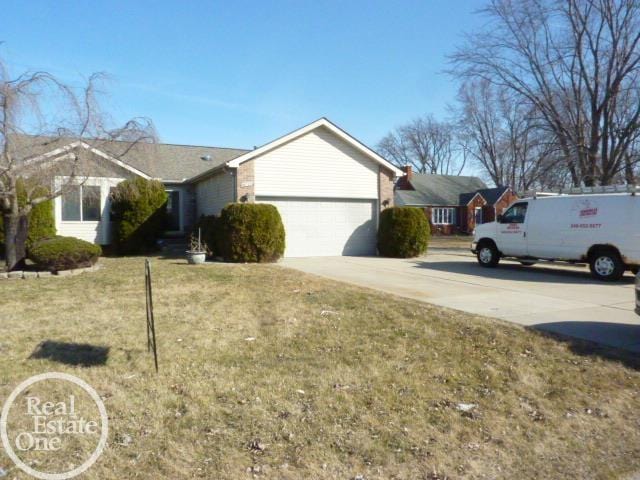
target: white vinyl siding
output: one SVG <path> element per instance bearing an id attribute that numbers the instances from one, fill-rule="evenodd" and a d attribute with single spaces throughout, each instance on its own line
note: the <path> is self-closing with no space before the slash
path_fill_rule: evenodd
<path id="1" fill-rule="evenodd" d="M 227 204 L 234 201 L 234 177 L 226 172 L 221 172 L 200 182 L 196 186 L 197 216 L 206 215 L 219 215 L 223 207 Z"/>
<path id="2" fill-rule="evenodd" d="M 376 254 L 377 208 L 377 201 L 369 200 L 284 197 L 257 197 L 258 202 L 271 204 L 276 206 L 282 218 L 286 233 L 285 257 L 354 255 L 372 255 Z"/>
<path id="3" fill-rule="evenodd" d="M 255 158 L 255 196 L 280 196 L 326 198 L 378 199 L 378 164 L 367 157 L 323 126 Z"/>
<path id="4" fill-rule="evenodd" d="M 437 225 L 452 225 L 456 224 L 456 208 L 432 208 L 431 215 L 432 220 L 432 224 Z"/>
<path id="5" fill-rule="evenodd" d="M 103 245 L 111 243 L 111 237 L 110 202 L 109 197 L 110 189 L 125 179 L 122 178 L 89 177 L 83 181 L 78 179 L 78 183 L 82 183 L 81 189 L 88 187 L 86 191 L 100 189 L 94 193 L 99 193 L 99 219 L 90 221 L 76 220 L 62 220 L 62 199 L 59 195 L 54 201 L 55 211 L 55 218 L 57 235 L 75 237 L 87 241 Z M 64 184 L 65 180 L 61 178 L 56 179 L 56 188 Z M 85 200 L 84 209 L 88 208 L 88 204 Z M 84 218 L 88 218 L 85 213 Z"/>

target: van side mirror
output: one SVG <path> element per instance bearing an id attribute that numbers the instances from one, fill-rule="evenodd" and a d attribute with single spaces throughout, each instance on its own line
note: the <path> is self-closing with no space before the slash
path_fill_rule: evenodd
<path id="1" fill-rule="evenodd" d="M 503 223 L 503 216 L 502 214 L 498 214 L 497 217 L 497 222 L 499 223 Z"/>

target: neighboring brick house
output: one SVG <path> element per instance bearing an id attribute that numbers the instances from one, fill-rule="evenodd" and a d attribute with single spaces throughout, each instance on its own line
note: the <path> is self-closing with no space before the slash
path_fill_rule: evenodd
<path id="1" fill-rule="evenodd" d="M 497 215 L 502 214 L 513 202 L 519 198 L 517 194 L 510 187 L 498 187 L 479 190 L 478 192 L 487 202 L 483 208 L 482 224 L 496 220 Z"/>
<path id="2" fill-rule="evenodd" d="M 489 188 L 479 177 L 467 176 L 439 175 L 414 173 L 410 166 L 403 167 L 405 175 L 397 181 L 395 193 L 395 201 L 396 205 L 414 206 L 423 208 L 430 222 L 433 233 L 446 235 L 460 233 L 471 233 L 477 224 L 493 221 L 509 205 L 519 197 L 508 187 Z"/>

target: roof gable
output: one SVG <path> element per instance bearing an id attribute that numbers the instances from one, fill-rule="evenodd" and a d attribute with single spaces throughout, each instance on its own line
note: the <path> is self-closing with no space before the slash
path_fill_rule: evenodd
<path id="1" fill-rule="evenodd" d="M 96 140 L 96 146 L 83 141 L 61 138 L 21 135 L 15 143 L 16 150 L 22 154 L 34 152 L 35 156 L 27 161 L 54 160 L 70 155 L 73 149 L 83 148 L 102 158 L 115 164 L 136 175 L 146 178 L 155 178 L 167 182 L 182 182 L 191 177 L 209 170 L 249 151 L 241 149 L 139 142 L 133 144 L 129 142 Z"/>
<path id="2" fill-rule="evenodd" d="M 27 163 L 30 164 L 41 162 L 55 162 L 69 158 L 72 154 L 71 152 L 79 148 L 84 149 L 110 162 L 127 171 L 147 179 L 152 178 L 144 172 L 108 154 L 103 151 L 91 146 L 83 141 L 75 141 L 56 148 L 47 152 L 34 157 L 28 160 Z"/>
<path id="3" fill-rule="evenodd" d="M 488 205 L 493 205 L 498 202 L 501 198 L 510 188 L 508 187 L 496 187 L 494 188 L 490 188 L 478 190 L 478 191 L 486 200 Z"/>
<path id="4" fill-rule="evenodd" d="M 461 206 L 468 206 L 475 198 L 479 196 L 481 198 L 486 202 L 486 200 L 479 190 L 474 192 L 466 193 L 460 195 L 459 200 L 460 207 Z"/>
<path id="5" fill-rule="evenodd" d="M 73 141 L 62 139 L 53 139 L 40 146 L 42 154 L 38 158 L 55 158 L 60 155 L 65 155 L 75 148 L 85 148 L 97 155 L 139 176 L 159 179 L 165 182 L 190 182 L 204 178 L 227 166 L 234 168 L 242 163 L 274 149 L 319 128 L 325 128 L 371 160 L 393 172 L 395 176 L 401 176 L 403 172 L 371 149 L 325 118 L 322 118 L 297 130 L 253 150 L 156 143 L 152 144 L 142 143 L 129 146 L 126 142 L 110 141 L 100 141 L 99 149 L 81 141 Z M 35 137 L 24 136 L 27 143 L 45 139 L 46 137 Z M 122 151 L 118 154 L 112 154 L 110 150 L 115 152 Z"/>
<path id="6" fill-rule="evenodd" d="M 237 168 L 240 164 L 259 156 L 319 128 L 324 127 L 360 152 L 364 154 L 375 162 L 392 171 L 395 176 L 400 176 L 403 172 L 371 149 L 338 127 L 324 117 L 316 121 L 264 145 L 258 148 L 248 152 L 228 162 L 228 167 Z"/>

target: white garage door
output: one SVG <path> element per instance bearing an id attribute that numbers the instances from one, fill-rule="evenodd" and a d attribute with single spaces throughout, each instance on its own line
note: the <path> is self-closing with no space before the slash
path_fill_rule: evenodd
<path id="1" fill-rule="evenodd" d="M 278 197 L 258 197 L 257 202 L 274 204 L 278 209 L 284 223 L 286 234 L 286 244 L 285 257 L 314 256 L 363 255 L 373 255 L 376 251 L 376 200 L 366 200 L 303 198 Z"/>

